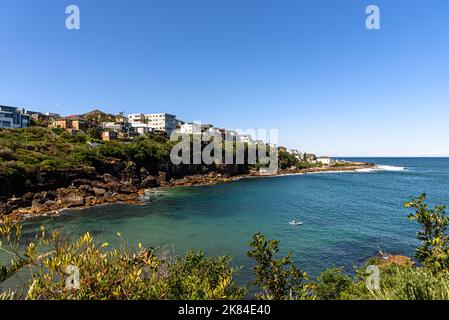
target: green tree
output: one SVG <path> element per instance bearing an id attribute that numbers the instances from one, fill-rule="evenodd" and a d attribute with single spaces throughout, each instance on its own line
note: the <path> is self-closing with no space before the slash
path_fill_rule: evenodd
<path id="1" fill-rule="evenodd" d="M 421 241 L 421 245 L 416 250 L 416 257 L 423 265 L 436 271 L 445 270 L 449 270 L 449 239 L 447 234 L 447 230 L 449 223 L 449 218 L 446 214 L 446 206 L 439 205 L 430 210 L 425 202 L 427 195 L 423 194 L 418 198 L 412 200 L 412 201 L 405 203 L 405 208 L 410 208 L 416 211 L 408 216 L 409 220 L 416 221 L 420 224 L 421 229 L 417 234 L 417 238 Z"/>
<path id="2" fill-rule="evenodd" d="M 256 264 L 253 268 L 256 277 L 252 284 L 260 287 L 264 292 L 257 295 L 258 298 L 263 299 L 285 300 L 288 299 L 309 299 L 314 298 L 312 291 L 313 287 L 311 283 L 307 283 L 308 277 L 307 273 L 300 270 L 294 266 L 291 254 L 285 257 L 278 259 L 274 256 L 279 252 L 279 242 L 276 240 L 266 240 L 264 235 L 259 233 L 255 235 L 250 243 L 252 250 L 246 254 L 255 260 Z"/>

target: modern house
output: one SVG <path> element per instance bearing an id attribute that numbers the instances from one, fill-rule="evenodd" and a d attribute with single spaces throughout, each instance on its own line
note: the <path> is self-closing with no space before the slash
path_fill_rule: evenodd
<path id="1" fill-rule="evenodd" d="M 309 153 L 305 153 L 304 156 L 304 160 L 308 162 L 315 163 L 317 160 L 317 158 L 315 154 Z"/>
<path id="2" fill-rule="evenodd" d="M 295 149 L 287 149 L 287 152 L 293 155 L 296 159 L 301 160 L 303 160 L 303 156 L 304 156 L 299 150 Z"/>
<path id="3" fill-rule="evenodd" d="M 25 128 L 29 127 L 30 121 L 30 115 L 26 113 L 25 109 L 8 106 L 4 106 L 0 105 L 0 128 Z"/>
<path id="4" fill-rule="evenodd" d="M 223 134 L 221 130 L 217 128 L 211 127 L 202 133 L 205 134 L 203 135 L 210 137 L 214 137 L 218 138 L 218 137 L 223 140 L 224 140 Z"/>
<path id="5" fill-rule="evenodd" d="M 212 124 L 201 124 L 201 132 L 207 132 L 214 127 Z"/>
<path id="6" fill-rule="evenodd" d="M 324 165 L 331 165 L 335 162 L 334 161 L 332 158 L 325 156 L 321 157 L 318 157 L 316 161 L 323 164 Z"/>
<path id="7" fill-rule="evenodd" d="M 61 118 L 60 114 L 48 112 L 43 112 L 45 113 L 34 111 L 26 111 L 26 112 L 34 121 L 43 120 L 52 121 L 56 119 Z"/>
<path id="8" fill-rule="evenodd" d="M 103 131 L 101 134 L 102 139 L 103 141 L 107 141 L 116 140 L 118 137 L 118 133 L 114 131 Z"/>
<path id="9" fill-rule="evenodd" d="M 202 130 L 201 132 L 202 127 L 201 124 L 193 122 L 191 123 L 187 123 L 180 126 L 180 133 L 183 134 L 201 134 Z"/>
<path id="10" fill-rule="evenodd" d="M 127 124 L 129 122 L 128 117 L 127 117 L 121 113 L 117 115 L 116 114 L 115 119 L 116 123 L 122 123 Z"/>
<path id="11" fill-rule="evenodd" d="M 154 131 L 153 127 L 148 124 L 144 123 L 131 123 L 131 127 L 136 133 L 140 135 L 144 135 L 148 133 L 150 133 Z"/>
<path id="12" fill-rule="evenodd" d="M 126 125 L 125 123 L 115 122 L 104 122 L 102 123 L 101 124 L 101 128 L 105 130 L 123 131 L 126 131 Z"/>
<path id="13" fill-rule="evenodd" d="M 172 132 L 176 130 L 177 124 L 176 116 L 166 113 L 159 113 L 157 114 L 147 114 L 145 115 L 145 119 L 149 126 L 155 130 L 156 131 L 160 131 L 168 133 L 166 134 L 170 136 Z"/>
<path id="14" fill-rule="evenodd" d="M 243 135 L 238 135 L 237 139 L 240 143 L 241 142 L 245 143 L 250 144 L 254 143 L 254 141 L 251 136 L 252 135 L 246 134 L 241 134 Z"/>
<path id="15" fill-rule="evenodd" d="M 222 129 L 218 129 L 220 132 L 222 136 L 222 139 L 228 141 L 234 141 L 236 140 L 238 136 L 238 132 L 234 131 L 235 130 Z"/>
<path id="16" fill-rule="evenodd" d="M 136 123 L 142 124 L 145 123 L 145 115 L 141 113 L 136 113 L 138 114 L 132 114 L 128 115 L 128 119 L 129 123 L 133 124 Z"/>
<path id="17" fill-rule="evenodd" d="M 134 127 L 140 127 L 143 131 L 146 126 L 142 126 L 140 125 L 145 125 L 155 131 L 159 131 L 167 133 L 168 136 L 177 128 L 178 122 L 175 115 L 172 115 L 167 113 L 149 114 L 145 114 L 139 113 L 137 114 L 132 114 L 128 115 L 128 120 L 130 124 Z M 138 124 L 139 126 L 134 126 Z"/>
<path id="18" fill-rule="evenodd" d="M 65 129 L 69 131 L 83 131 L 87 130 L 88 126 L 88 124 L 86 120 L 79 118 L 61 118 L 53 121 L 52 122 L 51 127 L 54 128 L 61 128 Z"/>
<path id="19" fill-rule="evenodd" d="M 182 125 L 186 124 L 186 122 L 178 119 L 176 119 L 176 128 L 179 129 L 180 129 Z"/>

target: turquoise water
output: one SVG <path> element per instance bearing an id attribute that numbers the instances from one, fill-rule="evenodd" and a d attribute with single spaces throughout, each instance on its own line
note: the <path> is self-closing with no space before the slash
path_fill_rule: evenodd
<path id="1" fill-rule="evenodd" d="M 62 217 L 35 220 L 26 224 L 25 232 L 30 237 L 40 223 L 63 228 L 76 235 L 89 231 L 102 240 L 117 244 L 116 232 L 121 232 L 130 243 L 142 242 L 146 247 L 162 247 L 176 253 L 182 253 L 189 249 L 203 249 L 207 254 L 232 255 L 234 264 L 245 266 L 238 277 L 240 281 L 248 281 L 250 262 L 246 255 L 250 238 L 257 232 L 261 232 L 272 238 L 279 240 L 283 253 L 292 252 L 301 267 L 314 276 L 330 266 L 344 266 L 347 272 L 351 272 L 353 266 L 378 252 L 378 246 L 391 253 L 412 255 L 417 243 L 415 236 L 418 227 L 407 219 L 407 210 L 401 205 L 406 201 L 427 191 L 431 203 L 449 204 L 449 158 L 422 159 L 402 158 L 383 158 L 379 159 L 360 159 L 387 166 L 381 171 L 350 173 L 326 173 L 243 180 L 237 182 L 212 186 L 178 188 L 159 193 L 151 197 L 145 206 L 113 205 L 66 212 Z M 303 221 L 303 226 L 292 226 L 288 223 L 293 219 Z"/>

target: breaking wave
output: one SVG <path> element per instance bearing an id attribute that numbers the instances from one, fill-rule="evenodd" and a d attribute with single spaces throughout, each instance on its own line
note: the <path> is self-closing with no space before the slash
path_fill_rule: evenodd
<path id="1" fill-rule="evenodd" d="M 388 171 L 399 172 L 406 171 L 408 170 L 404 167 L 387 165 L 377 165 L 373 168 L 365 169 L 359 169 L 355 171 L 360 172 L 371 172 Z"/>

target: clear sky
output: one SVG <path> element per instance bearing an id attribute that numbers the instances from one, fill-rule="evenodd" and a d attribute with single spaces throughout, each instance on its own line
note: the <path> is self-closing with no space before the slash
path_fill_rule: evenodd
<path id="1" fill-rule="evenodd" d="M 445 0 L 223 0 L 40 0 L 0 0 L 0 103 L 19 106 L 38 111 L 51 111 L 66 114 L 82 113 L 97 108 L 110 112 L 142 113 L 163 112 L 172 113 L 187 121 L 199 120 L 223 127 L 245 129 L 278 128 L 281 144 L 321 155 L 342 156 L 380 156 L 449 155 L 449 1 Z M 79 5 L 81 12 L 81 30 L 69 31 L 65 28 L 65 7 L 71 4 Z M 370 4 L 379 5 L 381 12 L 381 30 L 366 30 L 365 25 L 365 8 Z"/>

